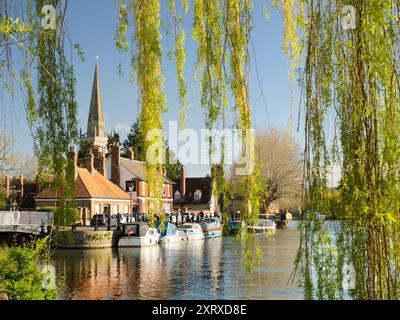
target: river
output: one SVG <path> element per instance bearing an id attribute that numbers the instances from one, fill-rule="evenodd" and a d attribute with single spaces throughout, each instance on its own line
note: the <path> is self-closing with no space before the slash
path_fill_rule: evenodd
<path id="1" fill-rule="evenodd" d="M 294 283 L 287 283 L 293 269 L 293 264 L 299 240 L 299 233 L 296 228 L 296 221 L 291 221 L 288 229 L 278 229 L 274 235 L 267 237 L 261 234 L 256 236 L 264 254 L 261 269 L 247 275 L 241 266 L 241 246 L 239 242 L 227 237 L 144 248 L 97 249 L 91 250 L 57 250 L 54 256 L 57 275 L 62 277 L 65 284 L 60 298 L 77 300 L 94 299 L 210 299 L 303 299 L 302 290 Z"/>

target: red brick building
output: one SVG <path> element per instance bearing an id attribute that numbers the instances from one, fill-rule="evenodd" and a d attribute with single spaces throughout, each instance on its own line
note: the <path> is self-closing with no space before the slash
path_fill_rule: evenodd
<path id="1" fill-rule="evenodd" d="M 123 214 L 128 213 L 130 201 L 129 195 L 120 188 L 107 179 L 104 175 L 104 167 L 98 171 L 94 165 L 94 156 L 90 148 L 86 162 L 79 167 L 77 165 L 77 155 L 72 146 L 68 155 L 70 163 L 74 167 L 75 187 L 75 195 L 74 199 L 70 199 L 75 207 L 80 210 L 81 218 L 83 224 L 89 224 L 89 220 L 94 214 L 109 213 L 114 214 L 119 213 Z M 43 191 L 34 197 L 36 209 L 47 207 L 54 207 L 58 200 L 55 193 L 50 187 Z"/>
<path id="2" fill-rule="evenodd" d="M 163 190 L 161 208 L 157 208 L 158 204 L 157 200 L 149 194 L 148 185 L 146 177 L 146 163 L 134 159 L 134 155 L 133 151 L 128 152 L 128 157 L 122 157 L 121 154 L 120 145 L 117 143 L 112 146 L 111 154 L 106 158 L 106 176 L 116 185 L 117 185 L 131 196 L 132 204 L 132 212 L 145 213 L 149 213 L 151 208 L 155 210 L 167 213 L 173 211 L 173 188 L 174 182 L 167 177 L 165 170 L 161 173 L 163 182 Z M 132 191 L 129 190 L 129 186 L 132 186 Z"/>

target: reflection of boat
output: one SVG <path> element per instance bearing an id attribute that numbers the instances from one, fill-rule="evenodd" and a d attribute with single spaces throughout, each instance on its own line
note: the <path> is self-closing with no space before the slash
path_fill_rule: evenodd
<path id="1" fill-rule="evenodd" d="M 128 223 L 123 225 L 123 236 L 119 239 L 118 244 L 119 247 L 143 247 L 150 246 L 158 244 L 159 236 L 158 230 L 154 228 L 150 228 L 148 224 L 144 223 Z"/>
<path id="2" fill-rule="evenodd" d="M 259 219 L 258 224 L 253 226 L 248 226 L 248 229 L 253 232 L 256 233 L 261 233 L 274 232 L 276 229 L 276 225 L 274 221 L 269 219 Z"/>
<path id="3" fill-rule="evenodd" d="M 177 229 L 176 225 L 169 222 L 166 222 L 164 231 L 161 232 L 160 237 L 160 244 L 175 243 L 184 241 L 188 240 L 188 238 L 185 232 L 181 230 Z"/>
<path id="4" fill-rule="evenodd" d="M 201 227 L 203 231 L 205 239 L 206 238 L 218 237 L 222 236 L 222 229 L 220 221 L 218 217 L 212 217 L 208 218 L 204 218 L 201 222 Z"/>
<path id="5" fill-rule="evenodd" d="M 182 230 L 186 235 L 188 240 L 204 240 L 204 236 L 203 231 L 199 223 L 186 223 L 179 229 Z"/>

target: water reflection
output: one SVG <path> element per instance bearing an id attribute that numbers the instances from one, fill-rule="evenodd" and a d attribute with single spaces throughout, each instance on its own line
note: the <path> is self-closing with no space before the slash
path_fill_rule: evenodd
<path id="1" fill-rule="evenodd" d="M 248 299 L 302 299 L 302 294 L 295 284 L 285 285 L 293 269 L 293 262 L 298 245 L 299 235 L 293 224 L 288 230 L 277 230 L 276 235 L 266 238 L 262 235 L 256 236 L 264 253 L 263 263 L 260 271 L 250 275 L 245 274 L 240 265 L 241 250 L 240 244 L 229 238 L 219 238 L 173 244 L 143 248 L 98 249 L 94 250 L 60 250 L 55 253 L 55 264 L 57 272 L 65 277 L 66 286 L 70 295 L 64 294 L 61 298 L 82 299 Z"/>

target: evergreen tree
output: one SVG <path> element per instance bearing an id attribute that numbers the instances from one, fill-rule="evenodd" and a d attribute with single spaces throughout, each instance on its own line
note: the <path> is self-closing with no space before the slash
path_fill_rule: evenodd
<path id="1" fill-rule="evenodd" d="M 120 143 L 120 138 L 119 134 L 113 131 L 111 134 L 107 135 L 108 140 L 107 143 L 107 147 L 108 153 L 111 153 L 112 147 L 112 145 L 116 142 Z"/>
<path id="2" fill-rule="evenodd" d="M 131 127 L 130 131 L 127 136 L 127 139 L 124 140 L 123 145 L 123 150 L 125 157 L 127 154 L 131 147 L 133 147 L 133 150 L 135 155 L 135 159 L 141 161 L 145 161 L 146 154 L 144 150 L 144 143 L 145 139 L 139 124 L 139 120 L 136 120 L 136 121 Z"/>

